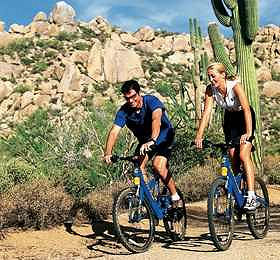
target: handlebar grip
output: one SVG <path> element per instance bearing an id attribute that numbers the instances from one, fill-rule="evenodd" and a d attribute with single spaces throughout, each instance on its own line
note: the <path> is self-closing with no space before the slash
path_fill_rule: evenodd
<path id="1" fill-rule="evenodd" d="M 112 155 L 111 160 L 112 163 L 114 163 L 118 161 L 119 157 L 116 155 Z"/>

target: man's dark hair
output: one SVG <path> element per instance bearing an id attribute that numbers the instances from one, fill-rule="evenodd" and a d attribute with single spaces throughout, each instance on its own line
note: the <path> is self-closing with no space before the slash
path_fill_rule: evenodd
<path id="1" fill-rule="evenodd" d="M 140 87 L 139 83 L 135 80 L 129 80 L 125 82 L 124 83 L 121 88 L 122 95 L 123 94 L 128 93 L 129 91 L 133 89 L 133 91 L 134 89 L 136 93 L 139 93 L 140 89 Z"/>

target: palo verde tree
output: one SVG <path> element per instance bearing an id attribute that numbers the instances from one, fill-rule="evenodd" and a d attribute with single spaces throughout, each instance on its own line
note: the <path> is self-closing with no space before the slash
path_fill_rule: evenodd
<path id="1" fill-rule="evenodd" d="M 261 128 L 260 111 L 259 91 L 257 83 L 254 60 L 252 48 L 252 42 L 254 41 L 258 28 L 258 0 L 211 0 L 214 11 L 217 18 L 221 24 L 232 29 L 235 47 L 237 66 L 237 72 L 241 79 L 242 84 L 244 87 L 250 103 L 254 109 L 256 114 L 256 126 L 255 141 L 256 151 L 254 154 L 254 160 L 259 171 L 262 173 L 263 170 L 262 163 Z"/>

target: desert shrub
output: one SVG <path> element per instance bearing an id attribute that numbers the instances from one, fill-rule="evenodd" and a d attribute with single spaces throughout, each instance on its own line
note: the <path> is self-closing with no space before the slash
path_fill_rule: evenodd
<path id="1" fill-rule="evenodd" d="M 211 160 L 207 160 L 207 164 L 203 166 L 196 166 L 190 169 L 182 175 L 177 178 L 176 179 L 176 184 L 180 189 L 183 193 L 187 201 L 197 201 L 207 197 L 210 187 L 211 184 L 218 175 L 217 174 L 217 165 L 216 161 Z"/>
<path id="2" fill-rule="evenodd" d="M 34 61 L 31 59 L 27 57 L 21 57 L 21 59 L 20 59 L 22 64 L 27 65 L 29 65 L 33 63 Z"/>
<path id="3" fill-rule="evenodd" d="M 37 46 L 43 49 L 51 48 L 55 49 L 59 51 L 63 50 L 64 44 L 63 46 L 63 42 L 57 39 L 49 39 L 47 40 L 41 39 L 36 42 L 36 46 Z"/>
<path id="4" fill-rule="evenodd" d="M 151 61 L 149 65 L 150 65 L 150 71 L 153 72 L 160 72 L 163 68 L 163 64 L 157 61 Z"/>
<path id="5" fill-rule="evenodd" d="M 14 135 L 10 138 L 6 140 L 2 140 L 3 145 L 6 150 L 10 155 L 15 157 L 19 157 L 35 166 L 40 162 L 40 163 L 45 160 L 44 156 L 51 138 L 54 128 L 48 118 L 48 114 L 46 110 L 39 109 L 34 113 L 26 120 L 16 126 Z"/>
<path id="6" fill-rule="evenodd" d="M 30 50 L 34 48 L 34 44 L 32 39 L 22 38 L 24 39 L 19 39 L 12 42 L 5 47 L 1 47 L 0 50 L 0 54 L 3 55 L 5 54 L 13 57 L 14 53 L 18 53 L 19 56 L 25 56 Z"/>
<path id="7" fill-rule="evenodd" d="M 17 85 L 14 89 L 14 93 L 18 93 L 22 94 L 26 92 L 31 90 L 32 88 L 30 86 L 23 84 L 19 84 L 21 85 Z"/>
<path id="8" fill-rule="evenodd" d="M 268 175 L 268 182 L 271 184 L 280 184 L 280 156 L 275 156 L 269 155 L 264 158 L 264 173 L 267 177 Z"/>
<path id="9" fill-rule="evenodd" d="M 95 32 L 89 28 L 88 28 L 84 26 L 79 26 L 79 30 L 81 31 L 81 38 L 85 39 L 90 40 L 93 38 L 96 38 L 97 36 Z"/>
<path id="10" fill-rule="evenodd" d="M 0 167 L 0 193 L 4 192 L 8 190 L 12 187 L 18 184 L 23 184 L 33 179 L 35 174 L 35 170 L 36 170 L 33 166 L 20 159 L 14 158 L 13 158 L 7 161 L 2 161 Z"/>
<path id="11" fill-rule="evenodd" d="M 168 96 L 172 96 L 172 97 L 176 96 L 175 90 L 174 89 L 171 83 L 167 81 L 163 80 L 160 81 L 155 84 L 155 88 L 157 92 L 158 92 L 163 96 L 167 97 Z"/>
<path id="12" fill-rule="evenodd" d="M 104 187 L 100 187 L 96 189 L 92 192 L 90 193 L 82 200 L 81 207 L 82 210 L 87 217 L 92 220 L 99 219 L 106 219 L 110 216 L 112 209 L 113 201 L 117 194 L 124 188 L 128 186 L 129 185 L 125 182 L 117 181 L 112 184 L 107 185 Z"/>
<path id="13" fill-rule="evenodd" d="M 78 42 L 73 45 L 74 49 L 79 50 L 89 50 L 91 46 L 87 43 L 82 42 Z"/>
<path id="14" fill-rule="evenodd" d="M 272 80 L 279 81 L 280 81 L 280 73 L 276 72 L 277 71 L 273 71 L 271 72 Z"/>
<path id="15" fill-rule="evenodd" d="M 55 187 L 48 181 L 44 179 L 36 180 L 28 184 L 21 184 L 16 186 L 8 192 L 0 195 L 0 205 L 1 209 L 0 214 L 0 222 L 2 228 L 15 227 L 40 229 L 60 224 L 65 220 L 73 203 L 71 197 L 64 192 L 63 187 Z"/>
<path id="16" fill-rule="evenodd" d="M 39 61 L 35 63 L 34 64 L 32 69 L 32 73 L 40 73 L 46 70 L 48 67 L 49 66 L 47 62 L 45 61 L 41 61 L 43 60 Z"/>
<path id="17" fill-rule="evenodd" d="M 79 36 L 75 33 L 67 32 L 63 31 L 59 33 L 56 37 L 57 40 L 62 41 L 69 41 L 76 40 L 78 37 Z"/>

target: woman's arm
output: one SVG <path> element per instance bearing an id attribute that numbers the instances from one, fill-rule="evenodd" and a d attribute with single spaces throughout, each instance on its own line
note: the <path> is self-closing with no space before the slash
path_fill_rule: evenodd
<path id="1" fill-rule="evenodd" d="M 210 86 L 208 86 L 205 93 L 204 108 L 201 120 L 200 121 L 199 127 L 197 131 L 197 133 L 195 139 L 196 146 L 199 148 L 202 148 L 202 139 L 204 132 L 204 131 L 208 124 L 210 118 L 211 112 L 213 105 L 213 100 L 212 91 Z"/>
<path id="2" fill-rule="evenodd" d="M 245 134 L 241 136 L 240 143 L 244 143 L 251 137 L 252 133 L 252 119 L 250 107 L 247 97 L 243 88 L 240 83 L 238 83 L 234 86 L 233 90 L 238 98 L 240 102 L 242 109 L 244 113 L 245 122 L 246 132 Z"/>

